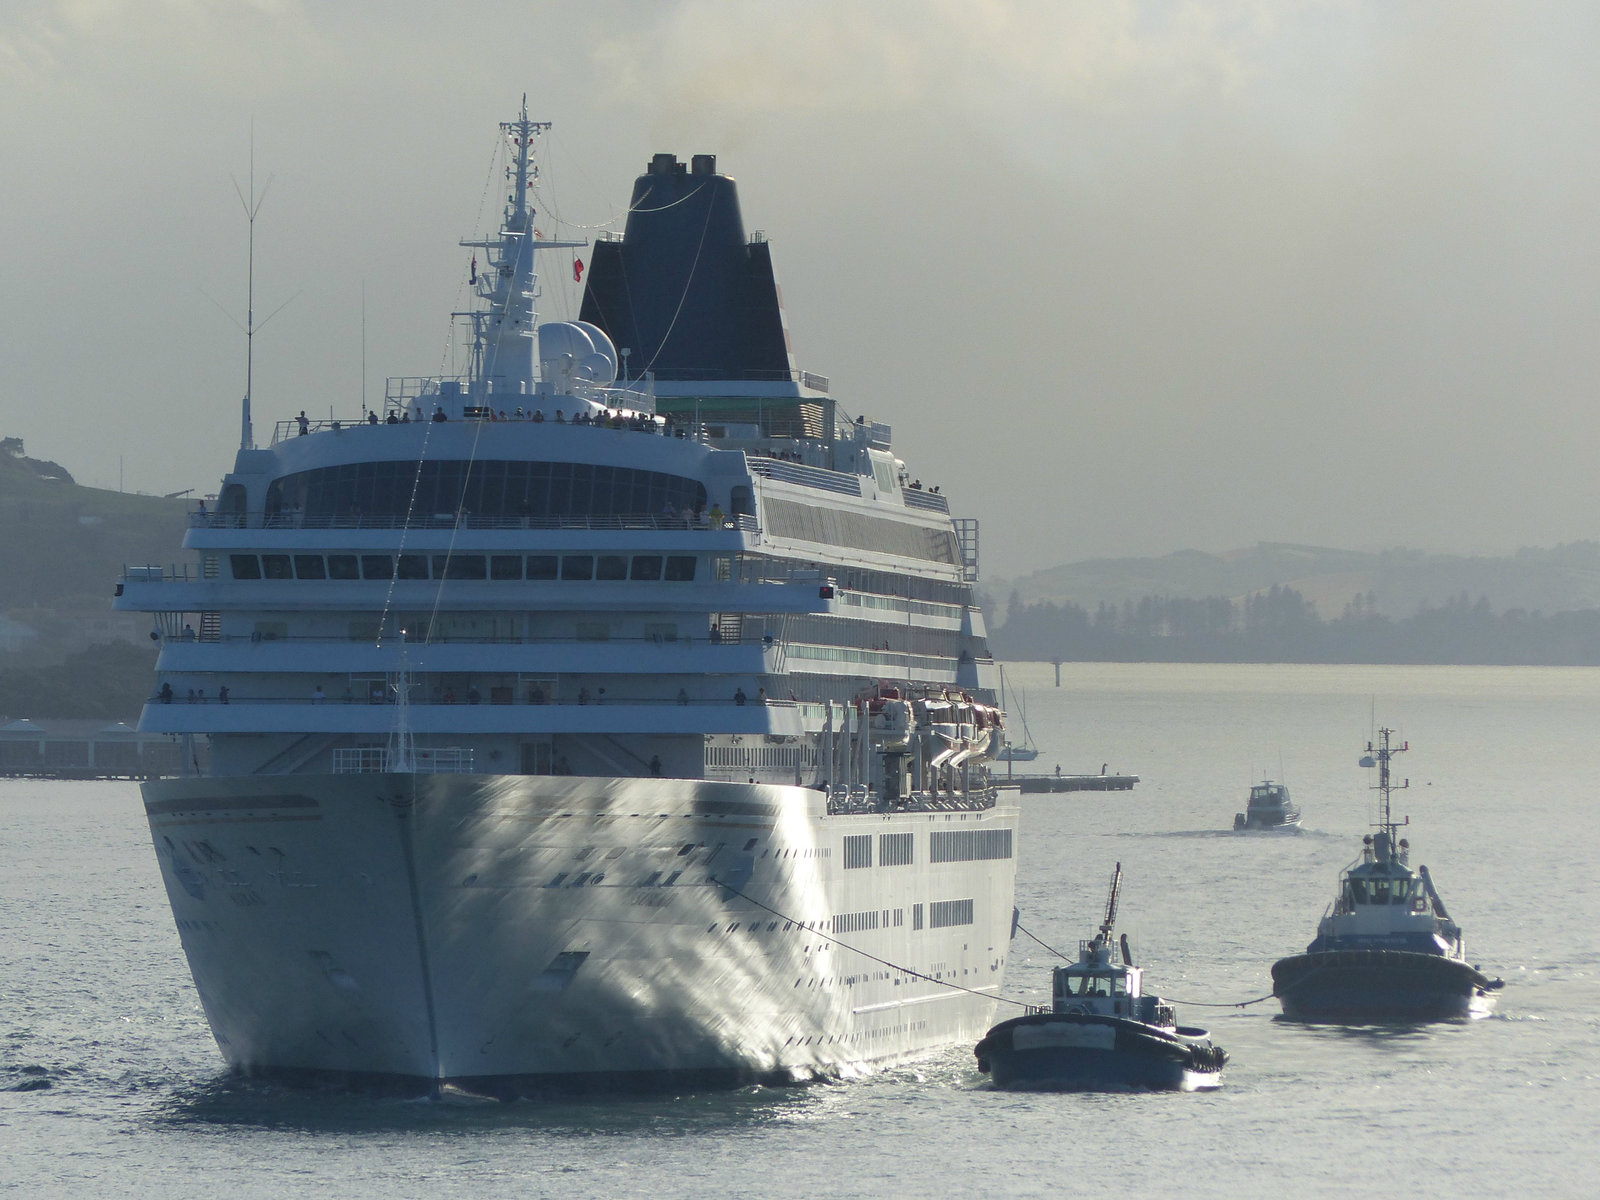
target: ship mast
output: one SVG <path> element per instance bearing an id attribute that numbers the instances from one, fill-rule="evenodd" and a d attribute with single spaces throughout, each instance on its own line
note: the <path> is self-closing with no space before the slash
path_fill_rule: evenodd
<path id="1" fill-rule="evenodd" d="M 1383 728 L 1378 731 L 1377 749 L 1370 740 L 1367 746 L 1367 759 L 1363 760 L 1363 765 L 1376 765 L 1378 769 L 1378 781 L 1373 790 L 1379 791 L 1380 815 L 1378 827 L 1389 836 L 1390 845 L 1394 846 L 1397 823 L 1392 819 L 1391 803 L 1391 791 L 1409 788 L 1409 779 L 1397 785 L 1391 783 L 1391 761 L 1394 756 L 1409 750 L 1409 742 L 1396 746 L 1392 745 L 1392 729 Z"/>
<path id="2" fill-rule="evenodd" d="M 497 237 L 459 242 L 461 246 L 485 251 L 485 268 L 474 275 L 479 294 L 488 308 L 453 315 L 471 320 L 474 330 L 470 391 L 480 404 L 488 393 L 528 394 L 534 390 L 534 347 L 536 283 L 533 252 L 537 249 L 584 247 L 588 242 L 538 241 L 533 224 L 536 211 L 529 205 L 529 192 L 539 173 L 531 155 L 534 139 L 551 129 L 551 123 L 530 121 L 524 94 L 519 119 L 499 125 L 512 154 L 505 173 L 509 188 L 501 227 Z"/>

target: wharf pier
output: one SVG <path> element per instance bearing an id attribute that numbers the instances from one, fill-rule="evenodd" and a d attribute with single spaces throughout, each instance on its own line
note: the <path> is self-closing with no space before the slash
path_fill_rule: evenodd
<path id="1" fill-rule="evenodd" d="M 127 724 L 93 720 L 25 718 L 0 722 L 0 777 L 50 779 L 145 779 L 180 774 L 182 765 L 181 747 L 171 735 L 139 732 Z"/>
<path id="2" fill-rule="evenodd" d="M 1023 794 L 1098 791 L 1131 791 L 1140 780 L 1140 776 L 1128 774 L 1101 774 L 1082 775 L 1017 775 L 997 780 L 997 785 L 1003 788 L 1014 787 Z"/>

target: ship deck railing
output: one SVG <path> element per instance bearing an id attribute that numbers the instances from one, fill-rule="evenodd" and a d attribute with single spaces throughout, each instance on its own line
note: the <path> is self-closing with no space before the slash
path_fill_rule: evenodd
<path id="1" fill-rule="evenodd" d="M 535 515 L 484 516 L 468 513 L 413 514 L 409 517 L 392 515 L 275 513 L 271 515 L 206 512 L 190 512 L 189 523 L 192 528 L 294 530 L 343 529 L 365 530 L 430 529 L 652 531 L 737 531 L 760 535 L 758 518 L 745 514 L 725 515 L 718 524 L 706 515 L 641 514 L 539 516 Z M 124 578 L 147 578 L 127 574 L 128 570 L 145 571 L 146 567 L 126 568 Z"/>
<path id="2" fill-rule="evenodd" d="M 846 815 L 893 812 L 917 812 L 940 811 L 962 812 L 983 811 L 996 807 L 999 795 L 998 787 L 978 783 L 966 792 L 914 791 L 884 803 L 877 794 L 859 785 L 849 788 L 833 788 L 828 791 L 827 808 L 829 815 Z"/>
<path id="3" fill-rule="evenodd" d="M 861 476 L 771 457 L 747 455 L 748 466 L 752 473 L 763 477 L 858 498 L 861 494 Z"/>
<path id="4" fill-rule="evenodd" d="M 595 647 L 611 644 L 645 645 L 714 646 L 757 646 L 786 649 L 805 644 L 787 641 L 763 634 L 752 627 L 736 635 L 730 632 L 714 636 L 702 628 L 697 633 L 681 632 L 677 636 L 659 635 L 588 637 L 573 635 L 477 635 L 438 633 L 430 637 L 420 630 L 383 633 L 381 644 L 440 645 L 562 646 L 579 645 Z M 180 627 L 164 633 L 165 641 L 215 645 L 272 644 L 284 647 L 299 645 L 326 646 L 375 646 L 380 642 L 371 625 L 362 636 L 263 633 L 259 631 L 244 633 L 197 632 L 191 626 L 186 632 Z M 901 651 L 883 651 L 892 654 L 905 654 Z"/>
<path id="5" fill-rule="evenodd" d="M 689 698 L 683 701 L 673 697 L 608 694 L 584 700 L 569 695 L 557 698 L 531 699 L 509 687 L 491 686 L 475 700 L 468 695 L 412 694 L 408 702 L 413 710 L 422 707 L 450 708 L 515 706 L 553 708 L 604 707 L 678 707 L 707 708 L 758 707 L 795 710 L 819 720 L 826 716 L 824 704 L 790 700 L 748 698 L 743 704 L 732 698 Z M 226 700 L 213 694 L 189 698 L 175 691 L 170 701 L 163 701 L 159 692 L 149 695 L 146 704 L 179 707 L 193 705 L 226 706 L 343 706 L 394 705 L 397 697 L 380 682 L 365 692 L 325 696 L 244 694 L 231 690 Z"/>
<path id="6" fill-rule="evenodd" d="M 635 432 L 664 437 L 690 437 L 691 427 L 682 423 L 665 423 L 641 409 L 638 416 L 631 418 L 596 419 L 587 421 L 554 420 L 554 408 L 550 415 L 534 420 L 530 410 L 521 417 L 490 415 L 490 408 L 469 406 L 464 415 L 437 422 L 419 417 L 408 421 L 390 421 L 380 416 L 378 420 L 309 419 L 302 425 L 298 418 L 276 421 L 270 445 L 275 446 L 302 436 L 325 432 L 347 432 L 401 425 L 465 423 L 569 426 L 615 432 Z M 702 433 L 694 440 L 705 440 Z"/>
<path id="7" fill-rule="evenodd" d="M 949 512 L 948 499 L 940 492 L 908 487 L 902 489 L 902 496 L 907 506 L 920 509 L 945 513 Z"/>
<path id="8" fill-rule="evenodd" d="M 443 747 L 439 748 L 416 748 L 412 753 L 414 774 L 475 774 L 475 754 L 472 749 L 463 747 Z M 388 749 L 376 747 L 338 748 L 333 751 L 333 774 L 384 773 L 391 769 L 392 754 Z"/>

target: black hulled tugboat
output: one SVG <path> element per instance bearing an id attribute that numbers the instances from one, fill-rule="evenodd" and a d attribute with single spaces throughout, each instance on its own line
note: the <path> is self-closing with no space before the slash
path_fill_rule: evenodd
<path id="1" fill-rule="evenodd" d="M 1462 929 L 1450 918 L 1425 866 L 1410 869 L 1408 840 L 1396 838 L 1399 826 L 1392 817 L 1390 792 L 1409 784 L 1392 785 L 1390 771 L 1392 757 L 1409 749 L 1408 743 L 1393 747 L 1390 729 L 1382 729 L 1375 748 L 1370 742 L 1360 765 L 1377 767 L 1380 808 L 1377 832 L 1364 837 L 1361 859 L 1341 873 L 1338 893 L 1305 953 L 1281 959 L 1272 966 L 1274 989 L 1286 1018 L 1310 1022 L 1361 1024 L 1427 1022 L 1487 1015 L 1503 982 L 1489 979 L 1465 959 Z"/>
<path id="2" fill-rule="evenodd" d="M 1124 1089 L 1197 1090 L 1218 1088 L 1227 1054 L 1211 1042 L 1207 1030 L 1177 1026 L 1174 1007 L 1160 997 L 1142 993 L 1142 969 L 1133 966 L 1126 934 L 1117 943 L 1113 933 L 1121 873 L 1119 862 L 1112 878 L 1105 917 L 1095 938 L 1081 942 L 1077 963 L 1053 970 L 1053 1008 L 1004 1021 L 991 1028 L 975 1049 L 980 1071 L 990 1073 L 997 1086 L 1010 1089 L 1061 1091 Z M 1113 946 L 1121 950 L 1121 962 L 1113 961 Z"/>

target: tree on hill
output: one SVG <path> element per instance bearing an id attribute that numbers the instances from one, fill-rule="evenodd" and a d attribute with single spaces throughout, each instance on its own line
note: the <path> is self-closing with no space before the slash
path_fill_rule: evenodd
<path id="1" fill-rule="evenodd" d="M 23 439 L 17 438 L 2 438 L 0 442 L 0 455 L 8 456 L 21 464 L 43 480 L 59 481 L 71 484 L 75 482 L 72 476 L 59 464 L 46 460 L 31 459 L 25 456 Z"/>
<path id="2" fill-rule="evenodd" d="M 1075 661 L 1258 662 L 1549 665 L 1600 665 L 1600 608 L 1544 616 L 1517 608 L 1496 615 L 1486 598 L 1457 594 L 1440 607 L 1424 603 L 1413 616 L 1397 620 L 1380 615 L 1367 597 L 1349 605 L 1339 618 L 1325 622 L 1294 588 L 1274 587 L 1237 603 L 1221 596 L 1202 600 L 1149 596 L 1117 606 L 1102 603 L 1092 615 L 1078 604 L 1025 604 L 1014 594 L 1003 625 L 991 633 L 990 646 L 1000 658 Z"/>

